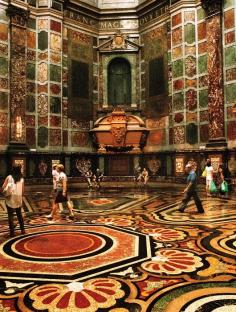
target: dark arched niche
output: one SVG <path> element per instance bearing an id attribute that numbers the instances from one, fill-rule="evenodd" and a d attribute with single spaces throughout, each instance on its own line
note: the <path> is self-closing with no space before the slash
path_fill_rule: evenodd
<path id="1" fill-rule="evenodd" d="M 131 70 L 130 63 L 125 59 L 120 57 L 116 57 L 118 58 L 115 58 L 109 63 L 108 68 L 108 101 L 109 105 L 117 106 L 120 105 L 130 105 L 131 103 Z"/>

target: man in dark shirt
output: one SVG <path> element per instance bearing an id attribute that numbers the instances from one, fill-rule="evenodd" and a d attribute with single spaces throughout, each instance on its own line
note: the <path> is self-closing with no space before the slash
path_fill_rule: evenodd
<path id="1" fill-rule="evenodd" d="M 202 203 L 197 193 L 197 176 L 195 170 L 196 172 L 196 165 L 194 162 L 190 162 L 186 165 L 185 170 L 188 174 L 187 181 L 187 185 L 184 191 L 182 192 L 185 194 L 183 199 L 179 207 L 179 211 L 182 212 L 184 212 L 185 208 L 186 208 L 189 201 L 190 201 L 192 197 L 196 205 L 197 209 L 199 213 L 204 213 L 204 209 L 203 208 Z"/>

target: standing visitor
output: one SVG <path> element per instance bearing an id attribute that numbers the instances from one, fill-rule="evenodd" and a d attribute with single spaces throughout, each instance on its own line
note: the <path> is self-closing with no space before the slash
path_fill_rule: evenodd
<path id="1" fill-rule="evenodd" d="M 211 196 L 210 190 L 211 184 L 213 181 L 213 167 L 211 163 L 211 160 L 209 159 L 207 159 L 205 170 L 206 172 L 206 190 L 207 196 Z"/>
<path id="2" fill-rule="evenodd" d="M 188 162 L 188 163 L 185 168 L 186 173 L 188 173 L 187 181 L 187 185 L 183 192 L 184 193 L 184 197 L 179 207 L 179 211 L 183 213 L 188 204 L 192 197 L 194 201 L 196 206 L 199 213 L 204 213 L 204 211 L 201 200 L 200 199 L 197 192 L 197 176 L 195 170 L 196 172 L 196 164 L 193 162 Z"/>
<path id="3" fill-rule="evenodd" d="M 3 192 L 5 195 L 5 200 L 7 209 L 9 226 L 10 236 L 10 237 L 14 237 L 15 236 L 14 229 L 14 213 L 16 213 L 18 221 L 20 226 L 21 234 L 25 234 L 24 222 L 23 219 L 21 209 L 22 209 L 22 205 L 24 189 L 24 180 L 22 176 L 21 170 L 21 166 L 19 165 L 14 164 L 12 168 L 11 174 L 7 176 L 3 184 L 2 189 L 3 187 Z"/>
<path id="4" fill-rule="evenodd" d="M 50 219 L 54 219 L 60 203 L 66 203 L 69 210 L 69 218 L 72 219 L 74 218 L 73 208 L 71 204 L 68 199 L 67 192 L 67 177 L 64 171 L 64 167 L 62 164 L 58 164 L 56 168 L 59 174 L 57 182 L 57 186 L 56 193 L 52 209 L 51 213 L 49 215 L 45 216 Z"/>

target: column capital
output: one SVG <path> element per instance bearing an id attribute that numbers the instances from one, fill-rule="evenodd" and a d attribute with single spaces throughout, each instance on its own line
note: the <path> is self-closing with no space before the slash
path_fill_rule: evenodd
<path id="1" fill-rule="evenodd" d="M 201 0 L 202 7 L 206 12 L 208 16 L 210 16 L 216 14 L 220 14 L 222 11 L 223 0 Z"/>

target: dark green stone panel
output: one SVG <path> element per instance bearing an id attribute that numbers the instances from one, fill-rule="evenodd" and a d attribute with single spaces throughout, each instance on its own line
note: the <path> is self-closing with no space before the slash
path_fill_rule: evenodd
<path id="1" fill-rule="evenodd" d="M 174 94 L 173 97 L 173 110 L 176 111 L 184 109 L 184 96 L 182 92 L 180 93 Z"/>
<path id="2" fill-rule="evenodd" d="M 30 18 L 29 19 L 27 23 L 28 27 L 32 29 L 36 29 L 36 19 Z"/>
<path id="3" fill-rule="evenodd" d="M 226 103 L 229 104 L 230 104 L 236 101 L 236 84 L 229 84 L 231 85 L 227 85 L 225 88 L 226 98 Z"/>
<path id="4" fill-rule="evenodd" d="M 172 63 L 172 70 L 173 76 L 174 78 L 178 77 L 183 76 L 183 60 L 178 60 Z"/>
<path id="5" fill-rule="evenodd" d="M 196 144 L 198 141 L 198 128 L 196 124 L 192 123 L 191 123 L 186 126 L 186 141 L 190 144 Z"/>
<path id="6" fill-rule="evenodd" d="M 35 80 L 35 64 L 29 63 L 27 65 L 27 69 L 26 73 L 27 79 Z"/>
<path id="7" fill-rule="evenodd" d="M 199 93 L 199 107 L 202 108 L 207 107 L 208 103 L 208 90 L 206 89 L 202 90 L 200 90 Z"/>
<path id="8" fill-rule="evenodd" d="M 61 67 L 56 65 L 52 65 L 51 63 L 50 68 L 50 80 L 52 81 L 61 82 Z"/>
<path id="9" fill-rule="evenodd" d="M 187 42 L 189 44 L 193 44 L 195 41 L 195 27 L 194 25 L 189 23 L 190 24 L 185 25 L 184 30 L 185 38 L 185 42 Z"/>
<path id="10" fill-rule="evenodd" d="M 50 111 L 51 113 L 60 114 L 61 112 L 61 99 L 58 97 L 50 97 Z"/>
<path id="11" fill-rule="evenodd" d="M 29 113 L 35 112 L 35 96 L 31 95 L 27 95 L 26 102 L 26 108 L 27 112 L 31 112 Z"/>
<path id="12" fill-rule="evenodd" d="M 2 92 L 0 92 L 0 109 L 3 110 L 7 109 L 8 107 L 8 93 Z"/>
<path id="13" fill-rule="evenodd" d="M 48 144 L 48 129 L 45 127 L 41 127 L 39 128 L 38 129 L 38 146 L 42 147 L 42 148 L 47 146 Z"/>
<path id="14" fill-rule="evenodd" d="M 8 71 L 8 60 L 5 58 L 0 57 L 0 75 L 5 76 L 7 75 Z"/>
<path id="15" fill-rule="evenodd" d="M 230 66 L 235 65 L 236 61 L 236 47 L 234 46 L 230 46 L 232 47 L 225 48 L 225 64 L 226 66 Z"/>
<path id="16" fill-rule="evenodd" d="M 48 49 L 48 33 L 45 31 L 41 31 L 38 35 L 38 47 L 40 50 L 44 50 Z"/>
<path id="17" fill-rule="evenodd" d="M 201 55 L 203 56 L 199 56 L 198 61 L 198 72 L 199 74 L 207 72 L 207 55 Z"/>

